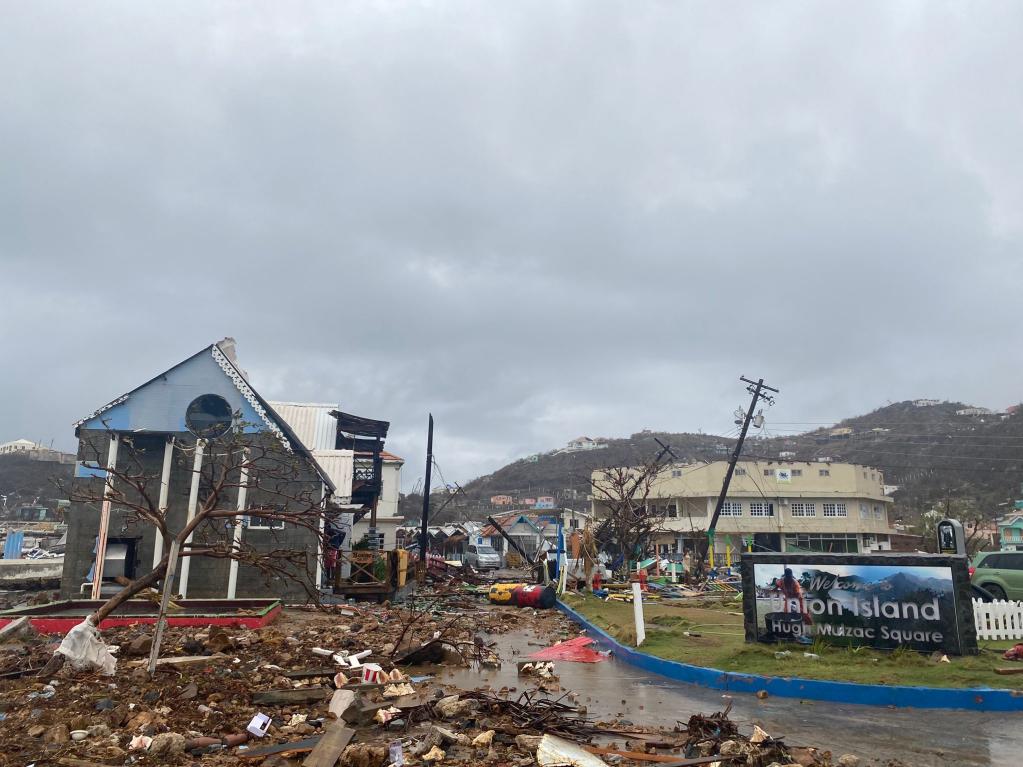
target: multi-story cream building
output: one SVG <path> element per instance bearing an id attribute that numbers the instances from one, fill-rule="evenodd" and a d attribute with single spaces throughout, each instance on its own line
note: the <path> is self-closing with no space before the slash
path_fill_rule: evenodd
<path id="1" fill-rule="evenodd" d="M 878 469 L 856 464 L 784 461 L 739 461 L 716 527 L 715 558 L 720 561 L 730 550 L 781 551 L 865 552 L 890 549 L 889 536 L 895 532 L 889 525 L 888 512 L 893 500 L 884 494 L 884 477 Z M 647 493 L 641 488 L 633 497 L 664 518 L 653 540 L 659 554 L 670 555 L 693 550 L 706 544 L 706 536 L 728 465 L 724 460 L 710 463 L 667 465 L 650 480 Z M 593 513 L 599 518 L 608 515 L 607 476 L 601 469 L 593 472 Z"/>

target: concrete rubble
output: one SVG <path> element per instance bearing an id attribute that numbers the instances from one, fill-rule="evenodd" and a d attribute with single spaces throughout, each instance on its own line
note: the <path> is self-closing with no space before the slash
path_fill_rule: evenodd
<path id="1" fill-rule="evenodd" d="M 559 612 L 489 606 L 467 594 L 420 599 L 410 606 L 346 606 L 319 611 L 290 608 L 276 623 L 256 631 L 227 626 L 166 630 L 162 656 L 166 661 L 151 679 L 144 665 L 151 640 L 151 626 L 126 626 L 102 631 L 103 640 L 116 649 L 117 673 L 113 677 L 65 666 L 50 679 L 37 676 L 62 639 L 58 636 L 41 636 L 22 627 L 0 645 L 0 763 L 95 767 L 127 765 L 227 765 L 381 767 L 388 765 L 580 765 L 701 764 L 824 767 L 855 763 L 852 756 L 841 763 L 826 752 L 790 747 L 758 728 L 744 737 L 725 712 L 695 717 L 668 730 L 616 719 L 596 720 L 577 701 L 582 691 L 560 691 L 554 663 L 536 663 L 519 677 L 520 687 L 462 689 L 443 683 L 446 668 L 516 662 L 497 657 L 489 637 L 526 628 L 549 645 L 579 633 Z M 412 657 L 419 665 L 405 666 L 395 661 Z"/>

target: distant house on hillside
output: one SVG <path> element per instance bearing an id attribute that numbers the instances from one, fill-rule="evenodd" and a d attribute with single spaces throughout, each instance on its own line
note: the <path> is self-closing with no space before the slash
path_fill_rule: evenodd
<path id="1" fill-rule="evenodd" d="M 41 444 L 25 439 L 20 439 L 0 444 L 0 456 L 22 456 L 32 460 L 65 463 L 74 463 L 76 457 L 72 454 L 63 453 Z"/>
<path id="2" fill-rule="evenodd" d="M 956 410 L 956 416 L 973 416 L 994 415 L 993 411 L 987 408 L 979 407 L 970 407 Z"/>
<path id="3" fill-rule="evenodd" d="M 935 399 L 917 399 L 911 403 L 916 407 L 927 407 L 940 405 L 942 401 Z"/>
<path id="4" fill-rule="evenodd" d="M 495 495 L 490 498 L 491 505 L 496 506 L 501 506 L 512 505 L 514 502 L 514 497 L 507 495 Z"/>
<path id="5" fill-rule="evenodd" d="M 555 509 L 555 498 L 552 496 L 541 496 L 536 499 L 536 502 L 533 508 L 540 509 Z"/>
<path id="6" fill-rule="evenodd" d="M 997 522 L 1002 551 L 1023 551 L 1023 514 L 1013 514 Z"/>
<path id="7" fill-rule="evenodd" d="M 558 452 L 567 453 L 603 449 L 608 447 L 607 443 L 603 442 L 584 436 L 580 436 L 568 443 L 566 447 Z"/>

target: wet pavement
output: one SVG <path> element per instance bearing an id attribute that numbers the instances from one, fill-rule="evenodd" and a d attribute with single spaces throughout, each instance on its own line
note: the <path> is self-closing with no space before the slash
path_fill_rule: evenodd
<path id="1" fill-rule="evenodd" d="M 731 717 L 747 733 L 754 723 L 792 744 L 831 750 L 836 757 L 851 752 L 876 765 L 895 759 L 910 767 L 1019 767 L 1023 761 L 1023 714 L 989 713 L 924 709 L 916 710 L 838 704 L 774 697 L 763 700 L 744 694 L 729 695 L 657 676 L 613 660 L 594 664 L 556 662 L 556 668 L 563 690 L 579 692 L 578 702 L 588 708 L 590 719 L 622 717 L 637 724 L 672 727 L 677 720 L 686 721 L 693 713 L 712 713 L 723 709 L 730 699 L 733 705 Z M 500 669 L 452 669 L 441 674 L 440 681 L 469 689 L 482 686 L 528 688 L 531 684 L 528 677 L 517 677 L 515 661 L 547 645 L 528 632 L 515 632 L 495 637 L 495 649 L 505 662 Z"/>

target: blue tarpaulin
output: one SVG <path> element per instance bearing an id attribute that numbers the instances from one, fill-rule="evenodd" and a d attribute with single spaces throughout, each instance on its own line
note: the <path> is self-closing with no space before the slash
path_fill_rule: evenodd
<path id="1" fill-rule="evenodd" d="M 3 554 L 3 559 L 20 559 L 24 537 L 24 531 L 8 531 L 4 547 Z"/>

